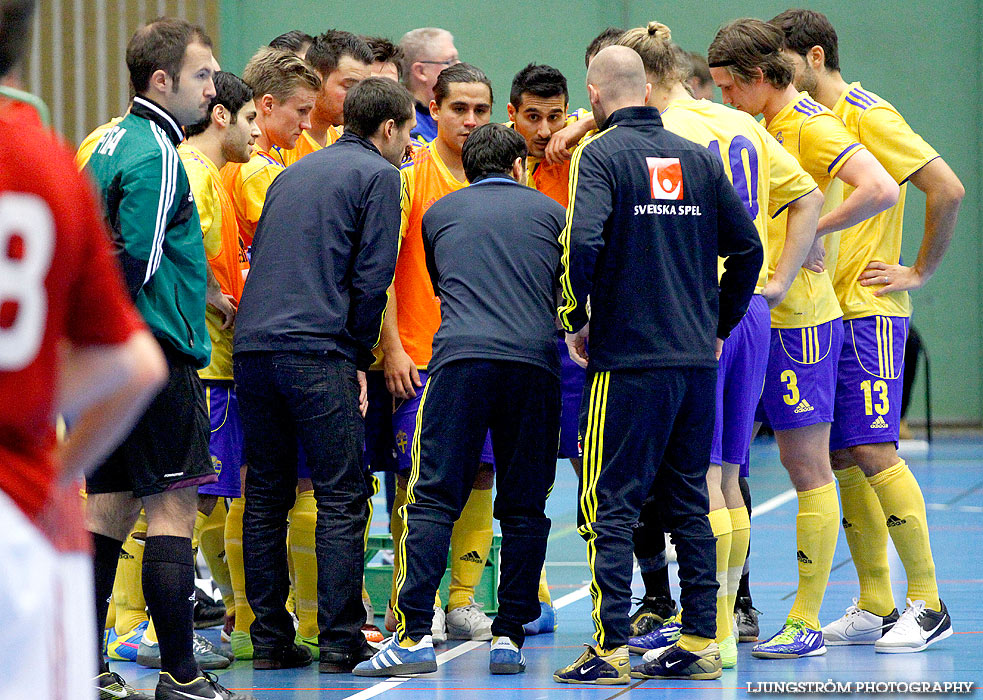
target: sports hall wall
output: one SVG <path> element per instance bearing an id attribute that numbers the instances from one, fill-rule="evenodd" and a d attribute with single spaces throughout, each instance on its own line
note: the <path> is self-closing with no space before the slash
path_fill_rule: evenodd
<path id="1" fill-rule="evenodd" d="M 829 0 L 809 6 L 827 13 L 839 33 L 842 74 L 847 81 L 861 80 L 866 88 L 894 103 L 917 131 L 942 154 L 967 187 L 957 232 L 947 257 L 927 288 L 914 294 L 914 323 L 923 337 L 931 359 L 934 421 L 975 426 L 983 422 L 983 249 L 979 209 L 983 190 L 983 52 L 983 0 L 876 0 L 859 4 L 850 0 Z M 720 24 L 747 15 L 768 19 L 791 5 L 786 2 L 742 0 L 656 2 L 603 0 L 539 3 L 510 0 L 477 3 L 427 1 L 375 3 L 340 2 L 336 0 L 224 0 L 221 13 L 222 65 L 240 71 L 254 49 L 283 31 L 298 28 L 313 34 L 330 27 L 387 36 L 395 41 L 410 28 L 439 25 L 453 32 L 461 58 L 485 69 L 495 89 L 495 118 L 504 119 L 511 76 L 529 61 L 550 63 L 564 72 L 570 82 L 572 106 L 586 106 L 584 48 L 604 26 L 632 27 L 656 18 L 672 27 L 674 39 L 686 49 L 704 53 Z M 924 194 L 909 186 L 907 198 L 905 261 L 915 261 L 924 215 Z M 924 380 L 920 370 L 909 418 L 918 423 L 924 416 Z"/>

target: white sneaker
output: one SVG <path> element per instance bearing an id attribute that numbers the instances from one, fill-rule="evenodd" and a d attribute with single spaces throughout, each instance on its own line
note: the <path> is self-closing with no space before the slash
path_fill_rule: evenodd
<path id="1" fill-rule="evenodd" d="M 873 644 L 882 638 L 899 620 L 898 610 L 894 610 L 887 616 L 879 616 L 857 607 L 858 599 L 854 598 L 853 603 L 842 617 L 826 625 L 822 629 L 825 644 L 829 646 L 846 645 L 868 645 Z"/>
<path id="2" fill-rule="evenodd" d="M 445 644 L 447 640 L 446 618 L 444 610 L 439 605 L 434 605 L 434 614 L 432 624 L 432 640 L 433 644 Z"/>
<path id="3" fill-rule="evenodd" d="M 482 612 L 480 607 L 472 598 L 469 605 L 451 610 L 446 615 L 447 636 L 451 639 L 458 639 L 480 641 L 492 640 L 492 620 Z"/>
<path id="4" fill-rule="evenodd" d="M 932 644 L 952 635 L 951 619 L 944 604 L 940 599 L 941 611 L 937 612 L 927 609 L 925 601 L 908 599 L 906 608 L 892 628 L 874 643 L 876 653 L 910 653 L 922 651 Z"/>

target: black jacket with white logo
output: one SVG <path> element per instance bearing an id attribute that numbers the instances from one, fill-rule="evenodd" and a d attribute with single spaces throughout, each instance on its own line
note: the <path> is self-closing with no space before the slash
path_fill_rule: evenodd
<path id="1" fill-rule="evenodd" d="M 721 160 L 705 148 L 666 131 L 655 107 L 628 107 L 613 112 L 601 131 L 576 150 L 571 167 L 571 193 L 566 227 L 562 235 L 563 257 L 561 322 L 568 331 L 578 331 L 588 320 L 586 304 L 590 297 L 589 359 L 594 370 L 670 367 L 715 367 L 714 338 L 726 338 L 746 312 L 764 258 L 759 236 L 746 209 L 727 178 Z M 726 258 L 718 287 L 718 255 Z"/>

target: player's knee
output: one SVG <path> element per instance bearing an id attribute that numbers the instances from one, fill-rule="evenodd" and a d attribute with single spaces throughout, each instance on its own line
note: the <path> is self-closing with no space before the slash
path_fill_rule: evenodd
<path id="1" fill-rule="evenodd" d="M 897 464 L 899 459 L 893 443 L 877 443 L 865 445 L 859 445 L 847 448 L 854 463 L 859 466 L 866 476 L 872 476 Z"/>

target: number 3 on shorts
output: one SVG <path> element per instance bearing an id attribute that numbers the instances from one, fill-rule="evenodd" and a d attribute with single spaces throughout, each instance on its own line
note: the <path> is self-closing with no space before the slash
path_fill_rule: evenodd
<path id="1" fill-rule="evenodd" d="M 782 382 L 785 383 L 789 393 L 782 396 L 787 405 L 793 406 L 799 403 L 800 399 L 800 393 L 797 384 L 797 378 L 795 372 L 791 368 L 783 371 L 780 377 Z"/>

